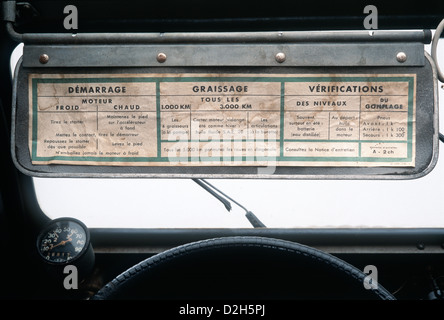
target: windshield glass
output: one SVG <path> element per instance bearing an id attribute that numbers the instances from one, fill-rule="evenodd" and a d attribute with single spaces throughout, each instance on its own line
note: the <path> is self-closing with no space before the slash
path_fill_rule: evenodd
<path id="1" fill-rule="evenodd" d="M 441 157 L 433 171 L 424 177 L 414 180 L 388 181 L 374 180 L 364 181 L 342 180 L 263 180 L 241 179 L 211 180 L 212 184 L 251 211 L 269 228 L 414 228 L 418 227 L 433 228 L 444 228 L 444 214 L 441 203 L 442 191 L 444 187 L 444 161 Z M 250 222 L 246 219 L 244 210 L 232 202 L 233 209 L 229 212 L 222 203 L 190 179 L 95 179 L 33 178 L 35 189 L 39 203 L 44 213 L 52 219 L 67 216 L 75 217 L 90 227 L 123 228 L 252 228 Z M 11 59 L 13 66 L 21 54 L 20 45 Z M 439 99 L 444 100 L 444 91 L 439 87 Z M 438 51 L 444 52 L 444 43 L 440 41 Z M 441 54 L 440 66 L 444 66 L 444 58 Z M 430 46 L 426 46 L 426 50 L 430 52 Z M 442 114 L 439 118 L 444 121 Z"/>

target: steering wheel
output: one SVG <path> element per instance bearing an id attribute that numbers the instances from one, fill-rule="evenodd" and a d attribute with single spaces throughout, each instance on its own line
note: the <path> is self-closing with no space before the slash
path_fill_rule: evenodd
<path id="1" fill-rule="evenodd" d="M 127 270 L 108 283 L 93 296 L 92 300 L 115 299 L 284 299 L 374 299 L 393 300 L 393 296 L 378 283 L 367 290 L 363 283 L 368 275 L 344 261 L 323 251 L 294 242 L 271 238 L 246 236 L 248 237 L 228 237 L 204 240 L 179 246 L 150 257 Z"/>

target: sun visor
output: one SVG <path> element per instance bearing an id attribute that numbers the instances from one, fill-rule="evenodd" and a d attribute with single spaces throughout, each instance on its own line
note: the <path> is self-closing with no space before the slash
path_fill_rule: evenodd
<path id="1" fill-rule="evenodd" d="M 428 37 L 426 31 L 374 31 L 210 33 L 86 34 L 24 34 L 25 45 L 23 57 L 18 66 L 15 75 L 12 136 L 14 161 L 21 171 L 32 176 L 47 177 L 247 178 L 321 179 L 408 179 L 420 177 L 431 171 L 437 161 L 438 149 L 437 81 L 434 62 L 423 50 Z"/>

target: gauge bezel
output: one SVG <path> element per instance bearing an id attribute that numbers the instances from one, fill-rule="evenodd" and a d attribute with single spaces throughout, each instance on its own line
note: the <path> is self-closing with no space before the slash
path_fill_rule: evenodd
<path id="1" fill-rule="evenodd" d="M 70 265 L 81 258 L 86 253 L 90 246 L 90 235 L 89 230 L 84 223 L 77 219 L 68 217 L 62 217 L 50 221 L 39 233 L 36 243 L 37 250 L 39 255 L 45 263 L 53 265 L 57 265 L 61 266 L 66 265 Z M 46 259 L 46 256 L 42 254 L 41 249 L 41 242 L 50 230 L 54 229 L 64 223 L 74 223 L 78 225 L 78 226 L 82 228 L 85 234 L 85 243 L 81 251 L 77 253 L 74 257 L 69 260 L 63 261 L 53 261 Z"/>

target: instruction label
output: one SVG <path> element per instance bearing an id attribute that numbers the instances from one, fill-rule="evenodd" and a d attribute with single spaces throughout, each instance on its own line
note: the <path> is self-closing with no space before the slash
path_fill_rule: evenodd
<path id="1" fill-rule="evenodd" d="M 388 166 L 411 167 L 415 166 L 415 122 L 416 76 L 412 74 L 368 75 L 364 74 L 297 75 L 243 74 L 71 74 L 53 75 L 31 74 L 29 78 L 29 146 L 32 164 L 110 165 L 141 166 L 252 166 L 344 166 L 355 167 Z"/>

